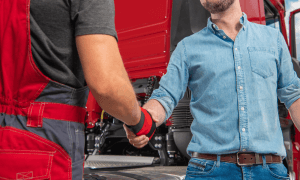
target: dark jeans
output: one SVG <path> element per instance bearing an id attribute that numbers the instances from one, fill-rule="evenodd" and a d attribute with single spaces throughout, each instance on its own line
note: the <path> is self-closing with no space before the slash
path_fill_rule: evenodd
<path id="1" fill-rule="evenodd" d="M 185 180 L 244 180 L 289 180 L 289 176 L 288 176 L 286 167 L 282 163 L 266 164 L 265 158 L 263 155 L 264 163 L 258 165 L 240 166 L 236 165 L 238 164 L 216 161 L 208 160 L 195 158 L 191 158 L 188 165 Z"/>

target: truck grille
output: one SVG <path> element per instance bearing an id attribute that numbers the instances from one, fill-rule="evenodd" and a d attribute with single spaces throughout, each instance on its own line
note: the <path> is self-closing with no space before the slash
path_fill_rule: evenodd
<path id="1" fill-rule="evenodd" d="M 191 93 L 189 89 L 188 88 L 183 98 L 179 101 L 177 106 L 176 107 L 173 111 L 172 116 L 170 120 L 172 124 L 172 127 L 177 128 L 185 128 L 190 127 L 192 123 L 194 118 L 190 112 L 190 106 Z"/>

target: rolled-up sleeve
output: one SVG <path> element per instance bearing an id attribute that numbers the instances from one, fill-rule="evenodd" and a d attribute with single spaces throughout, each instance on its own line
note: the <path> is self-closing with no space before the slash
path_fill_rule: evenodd
<path id="1" fill-rule="evenodd" d="M 159 83 L 160 85 L 158 89 L 154 90 L 150 98 L 151 99 L 155 99 L 161 103 L 164 108 L 166 113 L 166 117 L 164 121 L 165 122 L 171 115 L 173 111 L 173 110 L 177 105 L 180 99 L 183 97 L 187 87 L 189 77 L 189 73 L 188 69 L 189 69 L 186 56 L 186 52 L 185 48 L 184 43 L 182 40 L 177 46 L 171 57 L 169 64 L 167 68 L 167 72 L 161 79 Z"/>
<path id="2" fill-rule="evenodd" d="M 295 71 L 294 70 L 292 60 L 287 46 L 283 37 L 281 33 L 279 31 L 278 40 L 278 53 L 279 57 L 278 78 L 278 87 L 277 92 L 279 100 L 284 103 L 287 109 L 298 99 L 300 98 L 300 81 Z"/>

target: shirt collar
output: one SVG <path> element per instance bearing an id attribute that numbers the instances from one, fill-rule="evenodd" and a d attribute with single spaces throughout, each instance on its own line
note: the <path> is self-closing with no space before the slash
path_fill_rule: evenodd
<path id="1" fill-rule="evenodd" d="M 214 33 L 219 30 L 218 26 L 212 22 L 210 17 L 209 16 L 207 24 L 207 28 L 213 32 Z M 243 14 L 241 18 L 240 17 L 240 22 L 243 26 L 243 28 L 242 26 L 243 30 L 245 30 L 247 25 L 248 19 L 247 21 L 247 16 L 243 11 Z"/>

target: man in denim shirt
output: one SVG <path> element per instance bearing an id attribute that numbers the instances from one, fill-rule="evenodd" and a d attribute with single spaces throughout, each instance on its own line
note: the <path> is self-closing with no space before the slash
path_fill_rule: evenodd
<path id="1" fill-rule="evenodd" d="M 300 82 L 294 70 L 289 52 L 283 36 L 278 30 L 249 22 L 246 15 L 242 13 L 238 0 L 200 0 L 203 6 L 211 13 L 211 17 L 208 21 L 207 27 L 195 34 L 185 38 L 178 45 L 173 53 L 167 69 L 167 74 L 162 77 L 159 89 L 154 91 L 148 103 L 144 106 L 152 115 L 158 126 L 168 119 L 179 101 L 183 96 L 187 87 L 191 90 L 192 95 L 190 104 L 191 112 L 194 118 L 191 128 L 193 135 L 192 139 L 187 149 L 188 154 L 192 157 L 188 165 L 186 179 L 249 179 L 288 179 L 287 170 L 281 160 L 286 156 L 277 108 L 277 97 L 283 102 L 289 110 L 296 126 L 300 129 L 300 113 L 296 111 L 300 108 L 300 101 L 296 101 L 300 96 Z M 126 130 L 130 143 L 139 148 L 145 146 L 149 139 L 144 136 L 135 136 L 127 128 Z"/>

